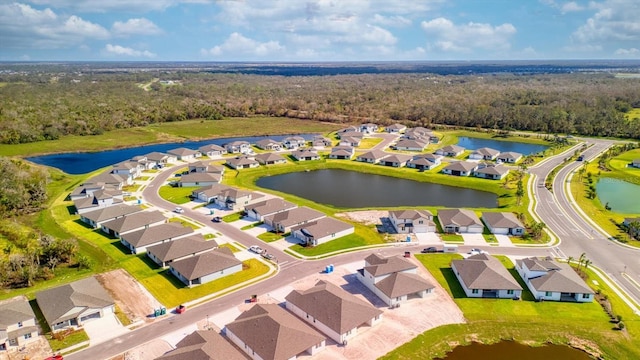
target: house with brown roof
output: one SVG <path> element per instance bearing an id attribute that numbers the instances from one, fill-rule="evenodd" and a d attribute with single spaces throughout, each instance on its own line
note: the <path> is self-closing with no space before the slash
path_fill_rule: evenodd
<path id="1" fill-rule="evenodd" d="M 433 292 L 434 285 L 417 274 L 417 266 L 405 258 L 399 256 L 385 257 L 378 254 L 371 254 L 365 258 L 365 266 L 357 271 L 357 279 L 388 305 L 394 307 L 412 297 L 424 297 Z"/>
<path id="2" fill-rule="evenodd" d="M 193 234 L 181 238 L 149 246 L 146 250 L 147 256 L 162 267 L 168 267 L 171 262 L 180 260 L 189 257 L 199 255 L 203 253 L 217 248 L 219 244 L 214 240 L 205 240 L 201 234 Z"/>
<path id="3" fill-rule="evenodd" d="M 256 147 L 263 150 L 272 151 L 278 151 L 282 150 L 282 144 L 274 140 L 270 139 L 263 139 L 256 142 Z"/>
<path id="4" fill-rule="evenodd" d="M 436 232 L 436 226 L 433 220 L 433 214 L 427 210 L 416 210 L 410 209 L 408 210 L 397 210 L 389 211 L 389 219 L 396 232 L 400 234 L 411 233 L 419 233 Z"/>
<path id="5" fill-rule="evenodd" d="M 161 224 L 166 222 L 167 219 L 160 211 L 154 210 L 152 211 L 142 211 L 127 215 L 101 224 L 101 230 L 105 233 L 119 238 L 123 235 L 138 230 L 148 228 L 152 226 Z"/>
<path id="6" fill-rule="evenodd" d="M 353 157 L 355 152 L 353 147 L 351 146 L 337 146 L 333 148 L 332 148 L 330 153 L 329 156 L 330 159 L 336 159 L 349 160 Z"/>
<path id="7" fill-rule="evenodd" d="M 98 281 L 93 277 L 89 277 L 71 283 L 41 291 L 36 293 L 35 297 L 38 305 L 43 313 L 44 317 L 52 331 L 59 330 L 68 327 L 73 327 L 82 326 L 85 322 L 114 314 L 115 310 L 115 305 L 114 301 Z"/>
<path id="8" fill-rule="evenodd" d="M 18 296 L 13 298 L 6 300 L 0 302 L 0 351 L 11 349 L 13 347 L 21 346 L 38 338 L 38 329 L 34 313 L 29 303 L 28 299 L 24 296 Z"/>
<path id="9" fill-rule="evenodd" d="M 154 168 L 155 167 L 161 166 L 165 166 L 168 164 L 173 163 L 177 161 L 177 157 L 175 155 L 171 155 L 166 153 L 156 152 L 152 152 L 145 155 L 144 156 L 146 157 L 147 161 L 152 163 Z"/>
<path id="10" fill-rule="evenodd" d="M 178 148 L 167 151 L 167 154 L 171 155 L 176 157 L 177 160 L 186 161 L 190 161 L 195 159 L 201 157 L 202 154 L 198 151 L 182 147 Z"/>
<path id="11" fill-rule="evenodd" d="M 390 156 L 390 154 L 380 150 L 373 150 L 368 152 L 361 154 L 356 157 L 356 161 L 370 163 L 370 164 L 374 164 L 378 163 L 383 159 L 386 157 Z"/>
<path id="12" fill-rule="evenodd" d="M 287 201 L 280 198 L 272 198 L 263 201 L 247 205 L 244 209 L 248 217 L 257 221 L 263 221 L 266 216 L 272 215 L 297 208 L 297 204 L 292 203 Z"/>
<path id="13" fill-rule="evenodd" d="M 497 161 L 500 161 L 504 163 L 517 163 L 524 156 L 520 153 L 516 152 L 501 152 L 496 158 Z"/>
<path id="14" fill-rule="evenodd" d="M 264 195 L 260 193 L 243 190 L 221 184 L 215 184 L 203 187 L 191 192 L 194 198 L 207 203 L 213 203 L 222 208 L 237 210 L 241 210 L 247 205 L 264 200 Z"/>
<path id="15" fill-rule="evenodd" d="M 473 172 L 477 170 L 478 164 L 474 162 L 462 161 L 455 161 L 446 166 L 442 169 L 442 173 L 449 175 L 458 176 L 470 176 Z"/>
<path id="16" fill-rule="evenodd" d="M 315 148 L 323 148 L 332 146 L 332 140 L 328 138 L 320 135 L 316 135 L 312 140 L 311 146 Z"/>
<path id="17" fill-rule="evenodd" d="M 402 133 L 406 131 L 407 127 L 404 125 L 396 123 L 385 127 L 385 131 L 389 133 Z"/>
<path id="18" fill-rule="evenodd" d="M 361 137 L 351 137 L 343 136 L 345 137 L 341 137 L 339 141 L 338 146 L 345 147 L 356 147 L 360 146 L 361 143 L 363 138 Z"/>
<path id="19" fill-rule="evenodd" d="M 466 209 L 443 209 L 438 211 L 438 219 L 444 232 L 447 233 L 482 233 L 484 229 L 484 225 L 473 211 Z"/>
<path id="20" fill-rule="evenodd" d="M 268 165 L 285 164 L 287 161 L 282 155 L 274 153 L 262 153 L 255 156 L 255 160 L 260 164 L 264 165 Z"/>
<path id="21" fill-rule="evenodd" d="M 537 258 L 533 257 L 519 260 L 516 261 L 516 269 L 524 281 L 536 300 L 566 301 L 579 302 L 592 302 L 594 298 L 594 292 L 582 279 L 569 264 L 557 262 L 551 258 Z"/>
<path id="22" fill-rule="evenodd" d="M 241 140 L 237 140 L 224 144 L 224 147 L 229 154 L 239 153 L 244 154 L 245 154 L 251 151 L 251 146 L 249 142 Z"/>
<path id="23" fill-rule="evenodd" d="M 485 166 L 479 166 L 477 169 L 473 171 L 473 175 L 476 177 L 493 180 L 500 180 L 507 176 L 510 171 L 510 169 L 505 166 L 501 165 L 492 165 Z"/>
<path id="24" fill-rule="evenodd" d="M 224 332 L 229 339 L 239 348 L 244 351 L 252 358 L 258 360 L 281 360 L 285 359 L 292 360 L 301 355 L 313 355 L 325 349 L 326 338 L 322 334 L 276 304 L 256 304 L 248 310 L 243 312 L 232 322 L 226 325 Z"/>
<path id="25" fill-rule="evenodd" d="M 326 216 L 325 214 L 319 211 L 303 206 L 304 207 L 299 207 L 286 211 L 263 217 L 264 223 L 269 226 L 275 231 L 282 233 L 289 233 L 293 227 L 316 221 Z"/>
<path id="26" fill-rule="evenodd" d="M 524 226 L 513 213 L 507 212 L 483 212 L 481 217 L 483 221 L 492 234 L 520 236 L 524 234 L 525 230 Z"/>
<path id="27" fill-rule="evenodd" d="M 401 139 L 392 147 L 396 150 L 413 151 L 423 151 L 428 146 L 429 142 L 422 139 L 421 140 L 407 139 Z"/>
<path id="28" fill-rule="evenodd" d="M 305 146 L 306 142 L 306 138 L 305 140 L 302 136 L 288 136 L 290 137 L 285 137 L 282 142 L 282 145 L 287 149 L 294 150 Z"/>
<path id="29" fill-rule="evenodd" d="M 227 153 L 227 151 L 224 147 L 214 144 L 210 144 L 199 147 L 198 150 L 203 156 L 206 156 L 210 158 L 214 158 L 222 156 L 222 155 Z"/>
<path id="30" fill-rule="evenodd" d="M 189 173 L 210 173 L 214 174 L 223 175 L 224 173 L 224 166 L 216 165 L 210 163 L 205 161 L 197 161 L 188 164 L 188 169 Z"/>
<path id="31" fill-rule="evenodd" d="M 305 290 L 294 290 L 286 296 L 286 309 L 290 311 L 338 343 L 346 345 L 347 341 L 358 335 L 358 329 L 373 326 L 381 322 L 383 312 L 377 308 L 331 283 L 320 280 L 312 287 Z"/>
<path id="32" fill-rule="evenodd" d="M 148 247 L 164 243 L 173 241 L 193 233 L 193 229 L 174 222 L 175 223 L 165 223 L 155 226 L 153 226 L 130 232 L 121 235 L 120 242 L 131 251 L 132 254 L 138 254 L 146 251 Z"/>
<path id="33" fill-rule="evenodd" d="M 178 187 L 199 187 L 211 185 L 221 182 L 222 176 L 218 174 L 209 173 L 193 172 L 180 177 L 177 183 Z"/>
<path id="34" fill-rule="evenodd" d="M 310 149 L 298 149 L 296 150 L 291 152 L 291 156 L 298 161 L 308 161 L 319 160 L 320 158 L 319 154 L 314 150 Z"/>
<path id="35" fill-rule="evenodd" d="M 385 166 L 398 167 L 402 167 L 406 165 L 408 161 L 412 158 L 410 155 L 400 154 L 392 154 L 380 160 L 380 164 Z"/>
<path id="36" fill-rule="evenodd" d="M 324 217 L 317 220 L 300 225 L 291 228 L 291 232 L 294 238 L 300 240 L 301 244 L 307 246 L 316 246 L 329 241 L 354 233 L 354 226 L 345 222 L 329 217 Z"/>
<path id="37" fill-rule="evenodd" d="M 449 145 L 435 151 L 435 154 L 445 156 L 451 157 L 455 157 L 460 155 L 466 150 L 463 147 L 455 145 Z"/>
<path id="38" fill-rule="evenodd" d="M 222 247 L 193 256 L 174 261 L 169 264 L 169 271 L 181 281 L 190 287 L 210 282 L 235 273 L 242 271 L 242 262 L 235 257 L 232 251 L 228 248 Z"/>
<path id="39" fill-rule="evenodd" d="M 254 168 L 259 167 L 260 163 L 256 161 L 254 157 L 246 156 L 238 156 L 238 157 L 226 159 L 225 164 L 230 167 L 237 170 L 242 169 Z"/>
<path id="40" fill-rule="evenodd" d="M 500 151 L 491 148 L 485 147 L 473 150 L 469 156 L 469 159 L 476 160 L 489 160 L 487 161 L 495 160 L 500 153 Z"/>
<path id="41" fill-rule="evenodd" d="M 517 281 L 502 264 L 499 260 L 492 256 L 487 254 L 477 254 L 461 260 L 453 260 L 451 264 L 451 268 L 462 287 L 467 297 L 488 298 L 507 298 L 512 299 L 521 297 L 522 288 Z"/>
<path id="42" fill-rule="evenodd" d="M 220 334 L 216 331 L 206 330 L 196 330 L 179 341 L 176 345 L 174 349 L 155 359 L 156 360 L 247 360 L 251 359 L 243 353 Z"/>
<path id="43" fill-rule="evenodd" d="M 115 205 L 83 213 L 80 216 L 80 220 L 94 228 L 98 228 L 104 223 L 138 212 L 142 211 L 142 207 L 123 204 L 113 204 Z"/>
<path id="44" fill-rule="evenodd" d="M 123 174 L 115 174 L 110 172 L 110 169 L 87 180 L 83 184 L 83 186 L 95 187 L 100 186 L 110 187 L 114 189 L 121 190 L 124 186 L 133 184 L 133 178 L 127 175 Z"/>

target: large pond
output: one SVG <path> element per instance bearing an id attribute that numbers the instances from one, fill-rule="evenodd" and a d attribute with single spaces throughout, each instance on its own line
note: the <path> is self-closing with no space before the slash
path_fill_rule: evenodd
<path id="1" fill-rule="evenodd" d="M 599 199 L 603 205 L 608 204 L 612 211 L 617 213 L 632 214 L 636 214 L 640 213 L 640 185 L 635 184 L 615 179 L 603 177 L 596 183 L 596 192 Z"/>
<path id="2" fill-rule="evenodd" d="M 546 150 L 548 147 L 544 145 L 523 143 L 517 142 L 495 140 L 491 139 L 464 137 L 459 137 L 457 145 L 472 150 L 478 149 L 483 147 L 487 147 L 498 150 L 502 152 L 516 152 L 526 155 L 540 152 Z"/>
<path id="3" fill-rule="evenodd" d="M 493 193 L 438 184 L 426 183 L 386 176 L 376 175 L 336 169 L 329 169 L 304 172 L 298 172 L 259 178 L 255 184 L 261 187 L 291 194 L 323 204 L 346 208 L 407 206 L 481 207 L 492 208 L 497 206 L 497 195 Z"/>
<path id="4" fill-rule="evenodd" d="M 233 138 L 223 138 L 200 141 L 194 141 L 157 144 L 113 150 L 108 150 L 96 152 L 70 153 L 46 155 L 26 158 L 28 161 L 57 168 L 69 174 L 82 174 L 90 172 L 106 166 L 130 159 L 135 156 L 142 155 L 152 152 L 165 152 L 180 147 L 184 147 L 196 150 L 200 147 L 205 145 L 212 144 L 222 145 L 229 142 L 239 140 L 247 141 L 252 144 L 262 139 L 268 138 L 279 141 L 290 135 L 284 135 L 280 136 L 243 137 Z M 307 139 L 311 139 L 314 134 L 302 134 L 301 136 Z"/>
<path id="5" fill-rule="evenodd" d="M 566 346 L 554 345 L 550 345 L 539 347 L 531 347 L 510 341 L 504 341 L 491 345 L 487 345 L 476 343 L 466 346 L 460 346 L 455 348 L 452 352 L 448 353 L 444 360 L 510 360 L 514 359 L 523 360 L 557 359 L 566 360 L 590 360 L 591 358 L 584 352 Z"/>

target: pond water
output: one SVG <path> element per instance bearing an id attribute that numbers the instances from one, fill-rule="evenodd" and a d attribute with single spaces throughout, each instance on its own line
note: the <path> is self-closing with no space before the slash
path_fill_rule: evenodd
<path id="1" fill-rule="evenodd" d="M 640 213 L 640 185 L 638 185 L 620 180 L 604 177 L 599 179 L 596 185 L 596 192 L 599 199 L 602 204 L 607 204 L 611 207 L 611 211 L 618 213 L 631 214 L 636 214 Z"/>
<path id="2" fill-rule="evenodd" d="M 491 208 L 497 207 L 497 195 L 493 193 L 444 185 L 420 182 L 398 178 L 336 169 L 329 169 L 304 172 L 298 172 L 259 178 L 255 184 L 261 187 L 291 194 L 323 204 L 346 208 L 406 206 L 482 207 Z"/>
<path id="3" fill-rule="evenodd" d="M 585 352 L 565 346 L 555 345 L 550 345 L 539 347 L 531 347 L 510 341 L 504 341 L 494 344 L 488 345 L 476 343 L 466 346 L 457 346 L 452 352 L 448 353 L 444 360 L 511 360 L 515 359 L 522 360 L 534 360 L 547 359 L 552 360 L 556 359 L 569 360 L 590 360 L 591 358 Z"/>
<path id="4" fill-rule="evenodd" d="M 466 149 L 473 150 L 478 149 L 483 147 L 487 147 L 498 150 L 502 152 L 509 152 L 507 151 L 517 152 L 526 155 L 540 152 L 546 150 L 548 146 L 536 144 L 532 144 L 508 141 L 504 141 L 489 139 L 465 137 L 459 137 L 456 145 L 464 147 Z"/>
<path id="5" fill-rule="evenodd" d="M 57 168 L 69 174 L 82 174 L 90 172 L 106 166 L 130 159 L 135 156 L 142 155 L 152 152 L 165 152 L 180 147 L 184 147 L 196 150 L 200 147 L 205 145 L 212 144 L 222 145 L 229 142 L 239 140 L 247 141 L 252 144 L 262 139 L 269 138 L 278 141 L 292 135 L 281 135 L 277 136 L 244 137 L 230 138 L 222 138 L 199 141 L 178 142 L 148 145 L 123 149 L 99 151 L 100 152 L 89 152 L 56 154 L 30 157 L 26 159 L 32 162 Z M 300 136 L 310 140 L 314 134 L 301 134 Z"/>

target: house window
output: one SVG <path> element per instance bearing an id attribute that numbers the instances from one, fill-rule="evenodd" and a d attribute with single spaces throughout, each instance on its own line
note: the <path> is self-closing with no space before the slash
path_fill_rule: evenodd
<path id="1" fill-rule="evenodd" d="M 477 289 L 472 289 L 472 294 L 478 294 L 479 292 L 479 290 Z"/>
<path id="2" fill-rule="evenodd" d="M 418 223 L 419 224 L 423 224 L 423 220 L 419 220 Z"/>
<path id="3" fill-rule="evenodd" d="M 23 326 L 22 322 L 18 322 L 17 325 L 18 329 L 19 328 Z"/>
<path id="4" fill-rule="evenodd" d="M 588 299 L 590 298 L 590 294 L 585 294 L 587 293 L 583 294 L 582 293 L 582 298 L 584 299 Z"/>
<path id="5" fill-rule="evenodd" d="M 514 294 L 514 290 L 507 290 L 507 294 L 509 295 L 513 295 Z"/>
<path id="6" fill-rule="evenodd" d="M 552 294 L 552 292 L 548 291 L 546 293 L 545 291 L 545 296 L 548 297 L 550 297 Z"/>
<path id="7" fill-rule="evenodd" d="M 28 339 L 32 338 L 32 334 L 30 333 L 28 333 L 24 335 L 24 339 Z"/>

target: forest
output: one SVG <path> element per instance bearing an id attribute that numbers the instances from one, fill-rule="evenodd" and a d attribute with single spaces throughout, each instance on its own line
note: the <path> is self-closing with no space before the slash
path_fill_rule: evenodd
<path id="1" fill-rule="evenodd" d="M 37 72 L 0 72 L 0 143 L 11 144 L 55 139 L 67 135 L 96 135 L 110 130 L 142 126 L 155 123 L 196 119 L 215 120 L 224 117 L 246 117 L 261 115 L 346 123 L 369 121 L 384 125 L 397 122 L 410 126 L 448 125 L 508 130 L 523 130 L 559 134 L 612 137 L 640 138 L 640 120 L 627 120 L 625 114 L 640 106 L 640 78 L 618 78 L 609 73 L 544 74 L 526 75 L 502 74 L 464 75 L 399 74 L 360 74 L 325 76 L 284 76 L 168 71 L 128 72 L 110 74 L 74 72 L 51 73 Z"/>

